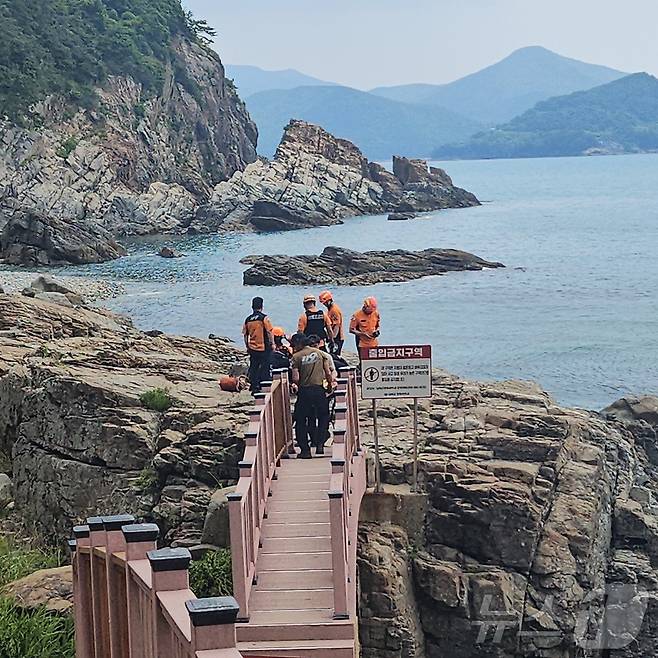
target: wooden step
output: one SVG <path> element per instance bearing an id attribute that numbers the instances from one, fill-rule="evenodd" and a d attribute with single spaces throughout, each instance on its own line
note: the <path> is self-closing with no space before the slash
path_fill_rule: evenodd
<path id="1" fill-rule="evenodd" d="M 331 533 L 331 527 L 329 523 L 271 523 L 269 520 L 264 524 L 261 537 L 263 541 L 270 538 L 291 538 L 292 542 L 295 538 L 304 537 L 330 537 Z"/>
<path id="2" fill-rule="evenodd" d="M 272 498 L 270 500 L 267 506 L 268 513 L 283 512 L 318 511 L 329 511 L 329 499 L 327 494 L 323 500 L 300 500 L 296 501 L 284 500 L 278 501 Z"/>
<path id="3" fill-rule="evenodd" d="M 287 538 L 273 538 L 271 537 L 262 539 L 262 548 L 259 552 L 259 555 L 265 555 L 274 553 L 287 554 L 308 554 L 326 552 L 331 552 L 331 542 L 330 537 L 301 537 L 293 539 Z M 259 571 L 262 567 L 259 557 L 258 564 Z M 306 566 L 300 566 L 299 569 L 306 569 Z"/>
<path id="4" fill-rule="evenodd" d="M 351 640 L 310 640 L 308 641 L 291 641 L 247 642 L 238 644 L 238 649 L 245 658 L 256 658 L 261 657 L 276 658 L 280 657 L 295 658 L 353 658 L 355 654 L 355 642 Z"/>
<path id="5" fill-rule="evenodd" d="M 330 485 L 330 477 L 320 477 L 308 476 L 310 477 L 288 478 L 272 483 L 272 488 L 273 496 L 282 491 L 315 490 L 328 490 Z"/>
<path id="6" fill-rule="evenodd" d="M 290 490 L 273 493 L 272 501 L 321 501 L 328 500 L 328 495 L 327 490 L 318 489 L 302 490 L 292 489 L 294 490 Z"/>
<path id="7" fill-rule="evenodd" d="M 258 584 L 256 589 L 261 590 L 285 590 L 293 587 L 296 589 L 329 589 L 333 588 L 333 570 L 312 570 L 298 570 L 264 571 L 260 572 L 258 576 Z"/>
<path id="8" fill-rule="evenodd" d="M 295 622 L 291 623 L 290 613 L 277 611 L 271 612 L 251 612 L 250 623 L 236 625 L 238 642 L 266 642 L 276 638 L 280 641 L 321 640 L 333 639 L 354 641 L 355 635 L 355 625 L 353 621 L 334 621 L 331 617 L 332 611 L 328 610 L 321 611 L 308 611 L 301 619 L 299 614 L 295 614 Z"/>
<path id="9" fill-rule="evenodd" d="M 330 519 L 330 515 L 329 508 L 325 510 L 305 511 L 280 511 L 275 512 L 273 511 L 268 513 L 267 523 L 277 524 L 292 521 L 296 523 L 329 523 Z"/>
<path id="10" fill-rule="evenodd" d="M 330 609 L 334 604 L 334 590 L 320 589 L 321 590 L 269 590 L 265 591 L 259 590 L 252 591 L 249 603 L 250 610 L 256 611 L 285 610 L 293 611 L 317 609 Z M 295 616 L 291 614 L 291 620 Z"/>
<path id="11" fill-rule="evenodd" d="M 259 574 L 266 571 L 275 571 L 297 569 L 301 570 L 312 569 L 322 569 L 320 570 L 332 569 L 332 552 L 302 553 L 291 551 L 287 552 L 278 552 L 262 553 L 259 558 L 257 568 Z"/>

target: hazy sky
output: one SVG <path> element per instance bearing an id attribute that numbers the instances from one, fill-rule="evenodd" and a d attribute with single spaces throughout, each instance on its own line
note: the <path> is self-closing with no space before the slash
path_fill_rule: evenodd
<path id="1" fill-rule="evenodd" d="M 561 54 L 631 72 L 643 70 L 658 74 L 658 0 L 182 0 L 199 17 L 205 18 L 219 31 L 216 48 L 226 63 L 252 64 L 269 69 L 295 68 L 320 78 L 362 88 L 380 85 L 416 82 L 447 82 L 497 61 L 516 49 L 528 45 L 542 45 Z"/>

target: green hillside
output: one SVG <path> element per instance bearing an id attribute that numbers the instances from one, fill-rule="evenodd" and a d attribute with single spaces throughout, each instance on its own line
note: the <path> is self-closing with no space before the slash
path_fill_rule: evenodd
<path id="1" fill-rule="evenodd" d="M 413 156 L 428 156 L 436 145 L 452 139 L 465 139 L 481 128 L 480 124 L 438 107 L 434 107 L 401 103 L 342 86 L 312 86 L 286 90 L 275 90 L 258 93 L 245 99 L 251 116 L 259 128 L 259 153 L 266 156 L 272 156 L 280 140 L 284 128 L 292 118 L 304 120 L 321 126 L 336 136 L 348 139 L 353 142 L 372 160 L 388 159 L 395 154 Z"/>
<path id="2" fill-rule="evenodd" d="M 110 74 L 131 75 L 148 89 L 157 90 L 162 81 L 166 63 L 171 60 L 171 44 L 173 36 L 182 35 L 191 38 L 203 39 L 213 31 L 202 21 L 196 21 L 184 11 L 179 0 L 38 0 L 0 0 L 0 114 L 18 121 L 23 119 L 30 106 L 52 93 L 64 95 L 85 106 L 93 103 L 93 85 L 100 83 Z"/>
<path id="3" fill-rule="evenodd" d="M 595 153 L 632 153 L 658 150 L 658 80 L 645 73 L 638 73 L 590 90 L 554 98 L 541 103 L 510 122 L 493 129 L 478 133 L 468 142 L 439 147 L 434 154 L 438 158 L 497 158 L 571 156 Z"/>

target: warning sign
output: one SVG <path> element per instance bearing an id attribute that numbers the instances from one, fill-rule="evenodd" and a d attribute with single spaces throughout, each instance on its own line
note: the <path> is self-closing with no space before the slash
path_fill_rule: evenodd
<path id="1" fill-rule="evenodd" d="M 421 346 L 383 346 L 376 348 L 361 348 L 362 390 L 362 399 L 428 398 L 432 396 L 432 378 L 431 345 Z"/>

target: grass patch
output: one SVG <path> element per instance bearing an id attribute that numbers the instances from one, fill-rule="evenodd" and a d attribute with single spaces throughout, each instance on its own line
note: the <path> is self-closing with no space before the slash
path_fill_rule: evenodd
<path id="1" fill-rule="evenodd" d="M 0 657 L 5 658 L 74 658 L 75 654 L 74 637 L 74 624 L 73 619 L 67 616 L 60 616 L 52 614 L 43 609 L 28 612 L 18 608 L 8 599 L 0 599 Z"/>
<path id="2" fill-rule="evenodd" d="M 173 404 L 173 400 L 170 396 L 167 389 L 160 388 L 156 388 L 143 393 L 140 397 L 140 401 L 144 407 L 157 412 L 166 412 Z"/>
<path id="3" fill-rule="evenodd" d="M 159 481 L 158 473 L 152 468 L 144 468 L 140 473 L 138 478 L 135 484 L 138 490 L 145 492 L 151 491 L 156 488 Z"/>
<path id="4" fill-rule="evenodd" d="M 68 158 L 70 154 L 74 151 L 80 141 L 76 138 L 71 136 L 62 142 L 56 153 L 60 158 L 64 159 Z"/>
<path id="5" fill-rule="evenodd" d="M 203 598 L 233 595 L 232 568 L 230 551 L 224 549 L 217 551 L 210 551 L 200 560 L 193 562 L 190 566 L 190 588 L 198 598 Z"/>
<path id="6" fill-rule="evenodd" d="M 0 536 L 0 588 L 7 584 L 43 569 L 55 568 L 63 564 L 63 557 L 60 551 L 55 549 L 45 549 L 35 548 L 13 542 L 8 538 Z M 4 654 L 0 654 L 4 658 Z"/>

